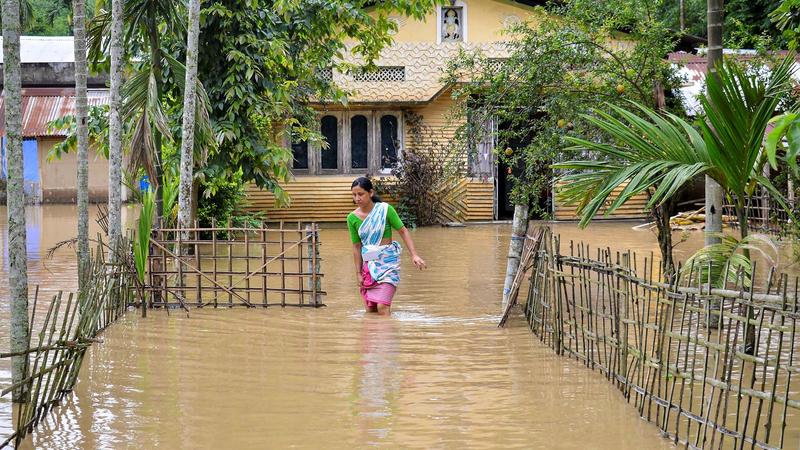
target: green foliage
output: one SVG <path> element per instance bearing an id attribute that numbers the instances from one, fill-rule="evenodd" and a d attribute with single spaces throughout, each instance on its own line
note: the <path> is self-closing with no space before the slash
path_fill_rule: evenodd
<path id="1" fill-rule="evenodd" d="M 619 7 L 602 2 L 574 1 L 557 10 L 562 16 L 555 17 L 540 9 L 535 22 L 522 24 L 511 29 L 510 56 L 498 69 L 495 62 L 480 53 L 465 53 L 449 68 L 446 81 L 454 83 L 465 80 L 472 82 L 460 85 L 453 91 L 457 102 L 456 116 L 468 120 L 457 130 L 457 138 L 471 151 L 486 138 L 487 130 L 477 124 L 493 121 L 498 125 L 496 154 L 511 169 L 512 195 L 513 203 L 529 203 L 540 216 L 548 211 L 539 211 L 540 197 L 549 190 L 552 181 L 549 166 L 555 160 L 559 160 L 566 145 L 565 136 L 574 133 L 598 140 L 603 136 L 579 112 L 588 111 L 602 103 L 623 104 L 630 99 L 655 107 L 654 85 L 659 84 L 668 91 L 680 82 L 662 56 L 672 49 L 671 33 L 660 23 L 652 19 L 654 6 L 646 2 L 622 2 L 630 7 Z M 668 97 L 666 108 L 681 111 L 680 100 Z M 616 32 L 621 26 L 630 31 L 625 35 Z M 498 151 L 509 147 L 511 152 Z"/>
<path id="2" fill-rule="evenodd" d="M 580 226 L 585 227 L 600 210 L 607 206 L 606 215 L 610 214 L 635 196 L 652 189 L 648 207 L 658 205 L 673 195 L 685 184 L 696 177 L 712 170 L 712 164 L 706 145 L 699 132 L 683 119 L 671 114 L 663 116 L 642 105 L 632 104 L 636 113 L 614 105 L 607 105 L 611 112 L 596 111 L 596 116 L 584 115 L 584 119 L 611 137 L 611 142 L 603 142 L 571 136 L 566 139 L 574 145 L 568 149 L 594 158 L 553 164 L 554 169 L 575 171 L 559 177 L 564 186 L 558 193 L 560 199 L 567 204 L 577 204 L 580 217 Z M 617 196 L 609 200 L 613 191 L 622 185 L 626 185 Z"/>
<path id="3" fill-rule="evenodd" d="M 143 201 L 137 228 L 136 239 L 134 243 L 134 260 L 138 278 L 141 283 L 144 283 L 145 279 L 146 266 L 149 255 L 149 248 L 155 204 L 155 194 L 153 190 L 148 190 L 143 196 Z"/>
<path id="4" fill-rule="evenodd" d="M 719 183 L 737 207 L 742 236 L 747 236 L 747 202 L 760 184 L 791 214 L 782 195 L 761 173 L 767 158 L 762 151 L 762 141 L 767 124 L 783 98 L 789 93 L 793 54 L 775 66 L 766 81 L 728 61 L 718 67 L 717 76 L 707 78 L 707 95 L 702 101 L 706 116 L 699 122 L 700 132 L 675 115 L 661 115 L 641 105 L 635 105 L 634 112 L 615 106 L 609 107 L 613 114 L 598 112 L 596 116 L 583 116 L 612 138 L 608 143 L 577 137 L 568 138 L 574 145 L 573 149 L 586 158 L 554 165 L 558 169 L 580 170 L 581 172 L 564 175 L 560 180 L 566 185 L 561 193 L 565 201 L 578 203 L 581 225 L 585 226 L 611 196 L 613 189 L 627 183 L 621 193 L 609 202 L 608 213 L 618 208 L 634 195 L 644 192 L 651 194 L 650 205 L 658 205 L 671 198 L 685 183 L 702 174 L 708 175 Z M 599 161 L 597 156 L 609 159 Z"/>
<path id="5" fill-rule="evenodd" d="M 97 152 L 107 159 L 109 151 L 108 142 L 108 116 L 109 106 L 89 106 L 88 123 L 89 137 L 90 141 Z M 76 151 L 77 147 L 77 127 L 74 115 L 67 115 L 56 119 L 48 123 L 48 132 L 65 131 L 67 136 L 64 140 L 57 143 L 49 150 L 47 157 L 48 162 L 61 158 L 63 154 Z"/>
<path id="6" fill-rule="evenodd" d="M 208 227 L 212 225 L 213 221 L 224 225 L 228 220 L 232 220 L 236 215 L 237 208 L 241 205 L 245 198 L 245 193 L 244 186 L 239 179 L 229 180 L 222 179 L 216 181 L 214 186 L 215 188 L 213 194 L 203 191 L 201 196 L 203 200 L 198 209 L 198 219 L 201 226 Z"/>
<path id="7" fill-rule="evenodd" d="M 346 103 L 346 93 L 320 75 L 328 68 L 348 69 L 341 57 L 348 51 L 360 55 L 368 65 L 391 40 L 389 33 L 396 25 L 387 19 L 390 13 L 400 13 L 420 20 L 433 7 L 433 0 L 395 0 L 384 2 L 331 0 L 327 1 L 254 0 L 246 2 L 226 0 L 213 2 L 202 11 L 201 36 L 214 36 L 204 40 L 199 52 L 199 77 L 207 87 L 212 107 L 210 112 L 217 143 L 202 174 L 205 180 L 234 179 L 240 176 L 242 183 L 253 182 L 261 188 L 272 190 L 280 204 L 289 200 L 278 184 L 289 179 L 292 157 L 285 144 L 289 130 L 313 141 L 320 139 L 312 127 L 316 115 L 308 102 L 324 99 Z M 175 47 L 182 48 L 183 42 L 175 41 Z M 376 13 L 374 18 L 368 14 L 368 8 Z"/>
<path id="8" fill-rule="evenodd" d="M 769 15 L 770 19 L 774 22 L 777 28 L 782 31 L 782 35 L 791 50 L 797 50 L 800 42 L 800 0 L 783 0 L 778 7 L 773 9 Z"/>
<path id="9" fill-rule="evenodd" d="M 440 223 L 441 212 L 454 184 L 460 181 L 464 174 L 463 159 L 458 157 L 458 150 L 442 135 L 424 124 L 420 115 L 409 112 L 406 115 L 406 125 L 410 139 L 404 152 L 402 162 L 398 162 L 392 169 L 393 180 L 386 182 L 378 181 L 377 189 L 389 195 L 398 202 L 398 214 L 407 226 L 426 226 Z"/>
<path id="10" fill-rule="evenodd" d="M 724 5 L 725 9 L 723 29 L 723 41 L 726 48 L 746 48 L 783 47 L 786 42 L 779 29 L 772 23 L 770 13 L 781 4 L 781 0 L 725 0 Z M 684 0 L 685 34 L 701 37 L 707 37 L 707 0 Z M 659 3 L 658 18 L 669 28 L 676 31 L 680 31 L 680 1 L 663 1 Z"/>
<path id="11" fill-rule="evenodd" d="M 730 283 L 740 282 L 746 289 L 752 285 L 753 267 L 750 251 L 758 252 L 769 265 L 775 265 L 779 252 L 778 247 L 768 235 L 753 234 L 741 239 L 729 235 L 719 234 L 720 243 L 702 248 L 688 259 L 682 269 L 682 275 L 689 277 L 689 283 L 693 285 L 709 283 L 715 288 L 723 288 L 726 281 Z"/>

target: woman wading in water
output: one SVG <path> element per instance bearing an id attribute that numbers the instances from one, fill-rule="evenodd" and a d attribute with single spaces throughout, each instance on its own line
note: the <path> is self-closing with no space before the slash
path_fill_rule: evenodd
<path id="1" fill-rule="evenodd" d="M 358 207 L 347 216 L 348 227 L 354 248 L 353 252 L 357 279 L 361 294 L 365 302 L 367 312 L 376 312 L 382 315 L 388 315 L 395 292 L 400 279 L 400 257 L 402 249 L 398 241 L 392 241 L 392 229 L 397 230 L 411 254 L 413 263 L 421 270 L 426 267 L 424 260 L 417 254 L 412 238 L 392 206 L 381 201 L 374 193 L 372 182 L 367 177 L 359 177 L 351 185 L 353 200 Z"/>

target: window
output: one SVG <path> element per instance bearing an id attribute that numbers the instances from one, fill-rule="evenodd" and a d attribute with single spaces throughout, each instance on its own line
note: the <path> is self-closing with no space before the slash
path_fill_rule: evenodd
<path id="1" fill-rule="evenodd" d="M 293 142 L 291 146 L 292 150 L 293 158 L 293 169 L 309 169 L 308 150 L 308 144 L 305 140 L 297 142 Z"/>
<path id="2" fill-rule="evenodd" d="M 380 117 L 380 144 L 381 168 L 385 169 L 393 167 L 397 160 L 398 128 L 398 118 L 394 115 L 387 115 Z"/>
<path id="3" fill-rule="evenodd" d="M 320 131 L 328 145 L 328 148 L 321 150 L 321 168 L 324 170 L 338 169 L 338 121 L 336 117 L 331 115 L 327 115 L 322 118 L 320 124 Z"/>
<path id="4" fill-rule="evenodd" d="M 383 66 L 374 71 L 358 71 L 353 75 L 354 81 L 365 82 L 376 82 L 399 81 L 405 81 L 405 66 Z"/>
<path id="5" fill-rule="evenodd" d="M 293 158 L 292 168 L 295 174 L 388 174 L 395 164 L 402 159 L 404 133 L 403 116 L 401 111 L 378 111 L 357 110 L 353 111 L 329 111 L 321 112 L 318 119 L 318 131 L 326 144 L 302 142 L 296 134 L 286 144 L 291 147 Z"/>
<path id="6" fill-rule="evenodd" d="M 369 139 L 368 120 L 364 115 L 354 115 L 350 121 L 350 135 L 351 167 L 354 169 L 368 169 L 368 143 Z"/>

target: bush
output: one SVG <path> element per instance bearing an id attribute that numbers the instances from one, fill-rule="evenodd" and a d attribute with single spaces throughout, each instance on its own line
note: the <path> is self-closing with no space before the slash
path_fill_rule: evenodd
<path id="1" fill-rule="evenodd" d="M 392 174 L 395 179 L 389 182 L 378 182 L 378 190 L 387 194 L 398 202 L 398 214 L 407 226 L 424 226 L 438 224 L 449 221 L 445 218 L 453 214 L 447 214 L 448 196 L 451 196 L 454 185 L 460 181 L 464 174 L 463 158 L 459 157 L 459 151 L 451 145 L 442 144 L 446 139 L 436 134 L 422 122 L 422 116 L 411 113 L 405 117 L 411 141 L 404 151 L 403 158 L 393 167 Z"/>

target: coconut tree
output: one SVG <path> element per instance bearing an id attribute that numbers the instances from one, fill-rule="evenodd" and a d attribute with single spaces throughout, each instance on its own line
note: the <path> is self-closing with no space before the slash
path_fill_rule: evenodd
<path id="1" fill-rule="evenodd" d="M 111 63 L 110 78 L 110 92 L 109 129 L 109 178 L 108 219 L 110 248 L 112 249 L 111 258 L 114 258 L 114 252 L 122 234 L 121 217 L 121 187 L 122 145 L 121 102 L 122 70 L 123 6 L 124 0 L 112 0 L 110 54 Z"/>
<path id="2" fill-rule="evenodd" d="M 6 148 L 8 176 L 7 181 L 8 249 L 9 265 L 9 290 L 11 315 L 10 346 L 11 352 L 22 352 L 28 348 L 28 303 L 26 237 L 23 182 L 22 125 L 21 73 L 20 54 L 20 0 L 3 0 L 2 7 L 3 61 Z M 12 357 L 12 385 L 21 382 L 26 376 L 26 356 Z M 26 400 L 27 394 L 23 387 L 12 392 L 12 401 L 21 402 Z"/>
<path id="3" fill-rule="evenodd" d="M 75 93 L 77 136 L 77 199 L 78 221 L 77 249 L 78 261 L 79 289 L 84 286 L 89 260 L 88 229 L 88 114 L 87 87 L 87 72 L 86 33 L 85 0 L 73 0 L 75 71 Z"/>

